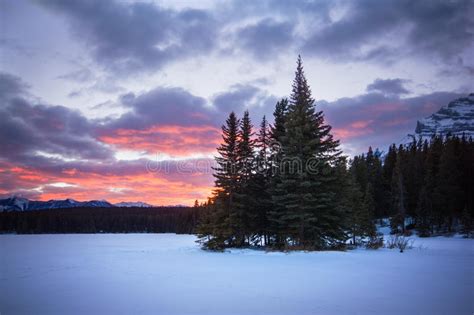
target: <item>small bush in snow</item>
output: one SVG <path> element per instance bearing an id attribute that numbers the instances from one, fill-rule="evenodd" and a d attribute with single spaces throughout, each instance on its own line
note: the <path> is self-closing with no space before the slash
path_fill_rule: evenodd
<path id="1" fill-rule="evenodd" d="M 384 244 L 383 235 L 379 234 L 378 235 L 370 237 L 365 245 L 367 249 L 377 249 L 383 247 Z"/>
<path id="2" fill-rule="evenodd" d="M 413 248 L 413 240 L 404 236 L 396 235 L 392 235 L 387 241 L 386 243 L 386 247 L 390 249 L 398 248 L 402 254 L 405 249 L 409 249 Z"/>

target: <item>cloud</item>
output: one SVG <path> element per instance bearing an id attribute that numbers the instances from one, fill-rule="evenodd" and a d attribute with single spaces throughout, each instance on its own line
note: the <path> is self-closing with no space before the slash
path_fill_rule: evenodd
<path id="1" fill-rule="evenodd" d="M 154 3 L 117 1 L 100 2 L 92 1 L 70 1 L 51 0 L 40 2 L 43 7 L 63 15 L 76 38 L 88 48 L 95 61 L 113 73 L 132 74 L 141 72 L 152 73 L 170 63 L 194 57 L 209 56 L 218 51 L 249 54 L 257 63 L 286 55 L 291 51 L 301 52 L 305 55 L 329 60 L 336 63 L 369 62 L 392 64 L 409 58 L 433 58 L 442 65 L 460 68 L 469 74 L 470 58 L 465 56 L 474 41 L 474 20 L 471 0 L 444 1 L 440 0 L 428 1 L 390 0 L 373 2 L 369 0 L 348 2 L 340 1 L 314 1 L 297 2 L 277 0 L 257 1 L 239 1 L 221 2 L 206 9 L 169 9 Z"/>
<path id="2" fill-rule="evenodd" d="M 392 94 L 386 95 L 379 93 L 369 93 L 349 98 L 341 98 L 332 102 L 320 101 L 316 106 L 324 111 L 328 123 L 332 125 L 335 137 L 340 139 L 346 154 L 359 154 L 366 151 L 369 146 L 378 147 L 384 151 L 392 143 L 398 143 L 408 134 L 413 134 L 416 126 L 416 121 L 431 114 L 454 99 L 461 97 L 461 94 L 449 92 L 437 92 L 429 94 L 406 98 L 401 98 L 397 95 Z"/>
<path id="3" fill-rule="evenodd" d="M 127 129 L 144 130 L 156 125 L 164 124 L 169 125 L 198 125 L 209 122 L 211 119 L 212 108 L 208 107 L 205 99 L 194 95 L 187 91 L 181 88 L 165 87 L 158 87 L 138 95 L 131 93 L 124 94 L 120 98 L 122 105 L 130 111 L 122 115 L 117 119 L 113 119 L 109 121 L 104 125 L 105 129 Z"/>
<path id="4" fill-rule="evenodd" d="M 96 77 L 95 76 L 91 70 L 86 67 L 82 67 L 77 70 L 58 76 L 57 78 L 61 80 L 66 80 L 78 83 L 84 83 L 92 80 Z"/>
<path id="5" fill-rule="evenodd" d="M 390 95 L 399 95 L 408 94 L 411 92 L 402 85 L 409 80 L 399 79 L 400 78 L 394 79 L 383 79 L 377 78 L 374 82 L 368 85 L 366 89 L 369 92 L 379 92 L 383 94 Z"/>
<path id="6" fill-rule="evenodd" d="M 28 97 L 27 85 L 18 77 L 3 73 L 0 77 L 0 97 L 2 104 L 0 111 L 0 196 L 21 195 L 30 198 L 44 200 L 52 199 L 73 198 L 80 200 L 99 199 L 107 199 L 113 203 L 133 198 L 157 204 L 191 204 L 196 199 L 204 200 L 209 194 L 212 181 L 211 166 L 212 159 L 205 157 L 193 160 L 189 154 L 206 148 L 207 154 L 216 147 L 220 133 L 218 128 L 199 126 L 195 127 L 176 125 L 127 130 L 111 129 L 116 134 L 107 139 L 100 139 L 98 131 L 102 126 L 100 121 L 89 120 L 80 113 L 65 107 L 38 103 Z M 169 100 L 171 105 L 180 105 L 179 102 L 187 99 L 198 100 L 196 104 L 181 102 L 183 112 L 195 105 L 202 105 L 200 98 L 193 98 L 182 90 L 171 90 L 166 93 L 153 91 L 148 95 L 142 96 L 126 95 L 122 97 L 123 102 L 143 118 L 148 109 L 147 97 L 160 95 L 153 100 Z M 155 149 L 182 155 L 184 160 L 164 160 L 156 161 L 152 158 L 141 158 L 128 161 L 117 160 L 114 156 L 122 148 L 134 150 Z M 160 121 L 161 116 L 157 115 L 147 121 L 152 125 Z M 117 194 L 117 187 L 127 193 Z M 181 96 L 176 99 L 171 96 Z"/>
<path id="7" fill-rule="evenodd" d="M 221 132 L 219 128 L 211 126 L 190 126 L 168 125 L 156 125 L 147 129 L 140 130 L 132 129 L 118 129 L 106 135 L 99 137 L 100 141 L 114 146 L 118 149 L 150 153 L 155 153 L 166 154 L 172 156 L 184 157 L 196 155 L 213 155 L 221 140 Z"/>
<path id="8" fill-rule="evenodd" d="M 290 48 L 293 41 L 293 35 L 294 25 L 287 21 L 280 22 L 270 18 L 266 18 L 255 24 L 245 26 L 237 31 L 235 43 L 241 47 L 245 51 L 249 51 L 257 60 L 267 60 L 272 57 L 279 55 Z"/>
<path id="9" fill-rule="evenodd" d="M 277 99 L 256 85 L 248 84 L 237 84 L 232 86 L 227 90 L 214 95 L 209 102 L 205 99 L 195 95 L 181 88 L 173 87 L 158 87 L 137 95 L 133 93 L 124 94 L 119 97 L 119 101 L 128 111 L 116 119 L 104 120 L 99 128 L 99 135 L 105 136 L 118 130 L 131 130 L 142 131 L 145 135 L 153 131 L 159 131 L 161 126 L 167 128 L 174 126 L 200 128 L 204 130 L 210 130 L 221 125 L 224 120 L 231 111 L 241 114 L 244 110 L 249 109 L 251 113 L 272 112 Z"/>
<path id="10" fill-rule="evenodd" d="M 142 2 L 131 3 L 119 1 L 100 2 L 87 0 L 83 1 L 59 1 L 51 0 L 39 3 L 67 17 L 73 34 L 87 45 L 96 61 L 112 71 L 129 73 L 137 71 L 154 71 L 177 59 L 204 54 L 210 51 L 214 47 L 216 24 L 211 14 L 201 10 L 187 9 L 180 11 L 165 9 L 155 4 Z"/>
<path id="11" fill-rule="evenodd" d="M 92 132 L 94 128 L 90 121 L 77 111 L 61 106 L 53 106 L 35 103 L 28 99 L 26 92 L 26 85 L 17 77 L 3 73 L 0 77 L 0 99 L 4 99 L 0 112 L 0 145 L 2 149 L 2 156 L 15 157 L 19 158 L 29 155 L 35 155 L 37 151 L 60 155 L 68 158 L 87 159 L 105 159 L 112 156 L 112 152 L 105 146 L 95 140 Z"/>
<path id="12" fill-rule="evenodd" d="M 28 88 L 28 85 L 22 81 L 19 77 L 4 72 L 0 72 L 0 100 L 8 101 L 10 99 L 20 94 L 25 93 Z M 2 103 L 0 105 L 4 106 L 8 103 Z"/>
<path id="13" fill-rule="evenodd" d="M 381 2 L 368 1 L 348 2 L 344 15 L 338 20 L 325 24 L 314 32 L 303 45 L 303 50 L 308 54 L 317 55 L 334 61 L 353 60 L 376 60 L 393 62 L 407 55 L 427 56 L 438 57 L 444 60 L 452 61 L 471 45 L 474 39 L 471 1 L 467 0 L 453 1 L 422 1 L 416 2 L 408 1 L 390 0 Z"/>
<path id="14" fill-rule="evenodd" d="M 65 107 L 39 103 L 28 95 L 28 87 L 19 77 L 3 73 L 0 77 L 0 99 L 5 99 L 0 110 L 0 145 L 2 149 L 0 161 L 0 195 L 22 194 L 27 197 L 45 200 L 70 197 L 81 200 L 90 199 L 108 199 L 114 202 L 134 198 L 158 204 L 192 203 L 196 199 L 204 199 L 209 195 L 212 184 L 212 155 L 221 140 L 220 126 L 228 109 L 209 104 L 202 98 L 194 95 L 183 89 L 159 87 L 140 94 L 128 93 L 120 96 L 117 104 L 129 111 L 119 117 L 93 120 L 87 118 L 79 112 Z M 243 99 L 241 93 L 229 94 L 224 98 L 237 107 Z M 256 88 L 246 88 L 257 102 L 262 92 Z M 132 151 L 133 158 L 129 160 L 119 160 L 116 155 Z M 67 185 L 49 185 L 52 183 L 67 183 Z M 233 102 L 234 97 L 239 101 Z M 242 87 L 235 87 L 234 91 Z"/>
<path id="15" fill-rule="evenodd" d="M 159 87 L 137 95 L 130 93 L 124 94 L 119 97 L 119 101 L 128 111 L 116 119 L 105 120 L 97 129 L 97 138 L 101 141 L 122 150 L 134 150 L 149 153 L 160 153 L 175 156 L 209 155 L 213 153 L 221 141 L 220 127 L 227 116 L 231 111 L 235 111 L 239 116 L 244 110 L 249 109 L 253 117 L 260 119 L 263 114 L 272 112 L 276 99 L 258 87 L 250 84 L 239 84 L 232 86 L 229 90 L 216 94 L 209 103 L 205 99 L 195 95 L 181 88 L 165 87 Z"/>
<path id="16" fill-rule="evenodd" d="M 255 86 L 244 84 L 233 85 L 228 91 L 216 94 L 213 98 L 213 102 L 214 106 L 220 110 L 225 112 L 229 112 L 234 111 L 239 112 L 250 106 L 254 98 L 261 90 Z"/>
<path id="17" fill-rule="evenodd" d="M 261 118 L 265 115 L 267 118 L 272 117 L 273 110 L 278 98 L 253 84 L 237 84 L 230 87 L 229 90 L 213 95 L 212 102 L 216 109 L 220 112 L 219 117 L 220 121 L 223 122 L 230 112 L 233 111 L 238 115 L 242 115 L 245 110 L 249 110 L 250 115 L 253 120 L 259 122 Z"/>

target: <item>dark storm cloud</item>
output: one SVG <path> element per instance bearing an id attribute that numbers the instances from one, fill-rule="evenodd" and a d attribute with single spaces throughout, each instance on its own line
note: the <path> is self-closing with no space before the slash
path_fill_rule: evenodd
<path id="1" fill-rule="evenodd" d="M 119 97 L 119 101 L 128 111 L 116 119 L 107 119 L 98 127 L 101 131 L 101 135 L 120 129 L 143 130 L 156 126 L 171 125 L 190 127 L 191 126 L 220 126 L 225 118 L 231 111 L 235 111 L 239 116 L 245 109 L 249 109 L 251 113 L 260 113 L 265 110 L 272 111 L 272 107 L 276 101 L 275 97 L 267 94 L 263 89 L 251 84 L 237 84 L 225 91 L 217 94 L 212 97 L 210 104 L 203 98 L 192 94 L 181 88 L 158 87 L 138 95 L 131 93 L 124 94 Z"/>
<path id="2" fill-rule="evenodd" d="M 337 62 L 358 61 L 372 61 L 393 63 L 410 56 L 438 58 L 445 62 L 454 63 L 458 66 L 467 67 L 461 55 L 474 41 L 474 7 L 471 0 L 445 1 L 441 0 L 427 1 L 394 0 L 376 1 L 369 0 L 355 1 L 300 1 L 269 0 L 265 1 L 234 1 L 227 7 L 218 12 L 224 18 L 221 23 L 255 17 L 262 13 L 266 16 L 273 16 L 253 25 L 247 26 L 244 31 L 237 29 L 235 45 L 244 47 L 258 59 L 271 54 L 272 50 L 267 47 L 277 47 L 285 49 L 274 49 L 272 57 L 290 49 Z M 276 23 L 275 19 L 287 19 Z M 294 32 L 298 27 L 300 32 Z"/>
<path id="3" fill-rule="evenodd" d="M 38 151 L 53 154 L 58 154 L 70 158 L 95 159 L 104 159 L 111 156 L 111 151 L 96 141 L 91 134 L 93 127 L 90 121 L 78 112 L 62 106 L 52 106 L 34 103 L 26 96 L 26 85 L 17 77 L 7 74 L 0 74 L 0 97 L 2 104 L 0 111 L 0 145 L 2 149 L 2 157 L 17 158 L 23 158 L 28 155 L 34 155 Z"/>
<path id="4" fill-rule="evenodd" d="M 243 111 L 243 109 L 249 106 L 254 98 L 260 91 L 260 89 L 256 87 L 251 85 L 240 84 L 234 86 L 229 90 L 215 95 L 213 99 L 213 103 L 220 111 L 229 112 L 234 111 L 238 113 L 239 112 Z"/>
<path id="5" fill-rule="evenodd" d="M 349 1 L 349 8 L 344 16 L 339 20 L 325 25 L 320 29 L 314 32 L 303 47 L 305 52 L 335 60 L 342 58 L 348 58 L 353 60 L 380 59 L 387 60 L 399 57 L 403 54 L 427 55 L 440 57 L 445 60 L 452 60 L 472 44 L 474 37 L 473 30 L 474 24 L 472 0 L 450 1 L 412 1 L 404 0 L 370 1 Z"/>
<path id="6" fill-rule="evenodd" d="M 6 100 L 0 104 L 2 107 L 7 105 L 7 100 L 18 95 L 23 93 L 27 90 L 28 86 L 24 83 L 18 77 L 4 72 L 0 72 L 0 100 Z"/>
<path id="7" fill-rule="evenodd" d="M 179 58 L 199 55 L 212 49 L 214 44 L 216 26 L 213 18 L 208 12 L 190 9 L 176 11 L 162 8 L 151 3 L 128 3 L 116 1 L 60 1 L 50 0 L 39 3 L 46 7 L 65 15 L 70 23 L 72 31 L 76 36 L 87 44 L 96 60 L 110 69 L 116 71 L 152 71 L 160 68 L 165 64 Z"/>
<path id="8" fill-rule="evenodd" d="M 293 34 L 294 25 L 288 22 L 279 22 L 269 18 L 262 20 L 255 24 L 247 26 L 239 30 L 236 35 L 238 39 L 236 43 L 249 52 L 257 59 L 262 59 L 277 55 L 291 46 L 293 39 Z"/>
<path id="9" fill-rule="evenodd" d="M 394 79 L 383 79 L 377 78 L 374 82 L 368 85 L 366 89 L 369 92 L 379 92 L 383 94 L 390 95 L 397 95 L 408 94 L 411 92 L 403 86 L 409 80 L 399 79 L 400 78 Z"/>
<path id="10" fill-rule="evenodd" d="M 116 1 L 71 1 L 49 0 L 39 3 L 65 16 L 77 38 L 87 45 L 96 61 L 110 70 L 128 73 L 161 69 L 165 64 L 185 58 L 204 56 L 216 50 L 231 51 L 238 47 L 238 52 L 247 52 L 259 61 L 268 60 L 290 51 L 327 59 L 335 62 L 368 61 L 391 63 L 414 56 L 436 58 L 442 62 L 452 64 L 459 68 L 468 67 L 462 55 L 474 41 L 474 9 L 470 0 L 445 1 L 441 0 L 427 1 L 394 0 L 376 1 L 369 0 L 357 1 L 285 1 L 281 0 L 220 2 L 212 9 L 205 10 L 187 9 L 177 10 L 164 8 L 156 4 L 140 2 L 133 3 Z M 222 47 L 223 43 L 229 44 L 232 49 Z"/>
<path id="11" fill-rule="evenodd" d="M 196 96 L 181 88 L 165 88 L 159 87 L 137 96 L 132 93 L 123 94 L 119 99 L 124 106 L 131 110 L 124 114 L 119 119 L 110 120 L 104 125 L 108 128 L 117 129 L 134 129 L 139 130 L 148 128 L 158 124 L 175 125 L 186 125 L 201 124 L 209 121 L 212 110 L 206 106 L 206 102 L 203 98 Z"/>
<path id="12" fill-rule="evenodd" d="M 215 118 L 223 122 L 231 111 L 233 111 L 239 116 L 241 116 L 245 110 L 248 110 L 255 126 L 257 125 L 264 115 L 269 120 L 271 116 L 278 98 L 276 96 L 269 94 L 264 90 L 252 84 L 238 84 L 233 86 L 228 90 L 224 92 L 216 94 L 213 98 L 212 101 L 219 113 Z"/>

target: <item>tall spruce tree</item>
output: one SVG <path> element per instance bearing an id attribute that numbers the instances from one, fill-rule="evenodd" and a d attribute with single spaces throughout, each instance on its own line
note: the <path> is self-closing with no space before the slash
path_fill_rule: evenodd
<path id="1" fill-rule="evenodd" d="M 236 239 L 236 246 L 244 246 L 249 244 L 252 232 L 251 223 L 257 218 L 256 210 L 256 206 L 252 199 L 252 182 L 256 166 L 254 156 L 254 143 L 251 119 L 248 111 L 245 111 L 242 119 L 240 125 L 237 149 L 237 159 L 236 157 L 238 180 L 238 186 L 235 191 L 235 203 L 236 211 L 231 214 L 231 222 L 235 223 Z"/>
<path id="2" fill-rule="evenodd" d="M 285 124 L 285 135 L 282 139 L 283 163 L 281 178 L 281 183 L 277 184 L 277 190 L 281 195 L 274 196 L 274 202 L 284 205 L 284 212 L 281 218 L 288 230 L 292 245 L 302 246 L 308 248 L 321 249 L 340 244 L 344 240 L 345 234 L 341 222 L 342 214 L 338 212 L 335 190 L 336 176 L 332 168 L 340 154 L 339 143 L 332 138 L 330 126 L 325 124 L 323 113 L 316 110 L 309 86 L 304 74 L 301 57 L 298 57 L 297 66 Z"/>
<path id="3" fill-rule="evenodd" d="M 258 166 L 259 172 L 265 173 L 270 170 L 269 151 L 270 153 L 271 140 L 268 123 L 265 116 L 263 116 L 260 127 L 257 137 L 256 146 L 258 149 Z"/>
<path id="4" fill-rule="evenodd" d="M 416 222 L 417 230 L 420 237 L 426 237 L 430 236 L 431 232 L 432 220 L 432 201 L 428 193 L 428 190 L 426 186 L 423 186 L 420 192 L 417 205 L 416 212 L 417 217 Z"/>
<path id="5" fill-rule="evenodd" d="M 233 111 L 231 112 L 222 128 L 222 138 L 223 142 L 217 149 L 219 155 L 215 158 L 217 166 L 213 167 L 215 180 L 214 200 L 212 208 L 212 213 L 206 218 L 207 222 L 202 222 L 200 228 L 199 239 L 204 248 L 218 250 L 226 247 L 235 245 L 236 240 L 235 236 L 239 230 L 238 210 L 235 204 L 235 195 L 239 187 L 238 157 L 239 125 L 239 120 Z"/>
<path id="6" fill-rule="evenodd" d="M 405 231 L 406 200 L 406 191 L 403 178 L 402 167 L 402 161 L 401 154 L 402 148 L 400 147 L 399 151 L 399 155 L 396 162 L 393 170 L 391 190 L 392 194 L 392 211 L 393 215 L 390 222 L 391 224 L 391 233 L 404 233 Z"/>
<path id="7" fill-rule="evenodd" d="M 464 193 L 464 208 L 461 216 L 462 232 L 466 237 L 470 237 L 473 235 L 474 219 L 474 144 L 471 138 L 463 135 L 460 140 L 459 158 L 458 162 L 462 171 L 461 183 L 460 183 Z"/>
<path id="8" fill-rule="evenodd" d="M 253 230 L 255 234 L 255 240 L 261 244 L 269 245 L 269 235 L 270 231 L 269 216 L 269 212 L 272 207 L 272 203 L 270 186 L 271 174 L 270 151 L 271 140 L 270 137 L 269 128 L 265 115 L 261 122 L 255 145 L 258 150 L 257 154 L 256 167 L 255 171 L 252 177 L 250 188 L 251 192 L 251 197 L 255 210 L 255 218 L 253 221 Z"/>
<path id="9" fill-rule="evenodd" d="M 462 173 L 459 167 L 458 161 L 459 157 L 459 153 L 457 149 L 458 139 L 449 137 L 445 141 L 442 153 L 439 160 L 439 173 L 436 187 L 433 194 L 440 217 L 440 225 L 446 232 L 452 232 L 454 217 L 461 217 L 464 206 L 464 196 L 461 184 Z"/>
<path id="10" fill-rule="evenodd" d="M 381 218 L 386 215 L 385 202 L 386 197 L 387 199 L 387 193 L 385 189 L 383 178 L 383 172 L 382 163 L 380 159 L 380 153 L 377 148 L 374 152 L 370 146 L 366 160 L 367 161 L 368 183 L 372 187 L 367 191 L 373 196 L 369 197 L 363 196 L 373 200 L 373 207 L 372 212 L 373 218 Z"/>
<path id="11" fill-rule="evenodd" d="M 269 242 L 273 247 L 282 248 L 285 244 L 285 237 L 287 234 L 287 227 L 282 219 L 285 212 L 285 206 L 276 201 L 283 192 L 283 190 L 279 187 L 281 183 L 281 171 L 283 154 L 281 145 L 286 134 L 286 130 L 285 126 L 288 108 L 288 100 L 284 98 L 277 102 L 273 115 L 274 117 L 274 124 L 270 128 L 270 181 L 268 190 L 272 201 L 272 205 L 268 212 L 269 227 L 270 233 Z"/>
<path id="12" fill-rule="evenodd" d="M 384 204 L 385 211 L 385 215 L 393 215 L 392 209 L 391 194 L 391 190 L 393 170 L 394 169 L 397 157 L 397 150 L 395 144 L 392 144 L 389 148 L 384 160 L 383 167 L 383 180 L 384 190 L 387 192 Z"/>
<path id="13" fill-rule="evenodd" d="M 274 118 L 274 124 L 270 127 L 271 137 L 272 141 L 280 143 L 285 135 L 285 129 L 286 117 L 288 109 L 288 99 L 284 98 L 276 103 L 275 109 L 273 114 Z"/>

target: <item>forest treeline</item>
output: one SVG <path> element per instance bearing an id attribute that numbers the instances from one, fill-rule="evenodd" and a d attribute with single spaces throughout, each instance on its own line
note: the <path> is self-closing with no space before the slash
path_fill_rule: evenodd
<path id="1" fill-rule="evenodd" d="M 422 237 L 438 233 L 451 232 L 460 225 L 466 235 L 472 230 L 474 148 L 472 139 L 448 137 L 444 138 L 436 137 L 429 141 L 415 141 L 411 145 L 391 146 L 384 159 L 378 151 L 369 149 L 368 153 L 348 160 L 341 153 L 338 140 L 333 139 L 330 126 L 325 123 L 323 112 L 317 110 L 299 57 L 290 98 L 279 100 L 274 111 L 274 124 L 270 126 L 264 116 L 256 135 L 247 110 L 240 120 L 232 111 L 222 127 L 223 144 L 218 148 L 217 166 L 214 170 L 215 188 L 213 196 L 200 206 L 203 210 L 198 228 L 199 240 L 205 249 L 220 250 L 229 247 L 263 246 L 278 249 L 308 249 L 315 250 L 344 248 L 350 239 L 353 245 L 363 244 L 371 249 L 381 246 L 383 241 L 376 231 L 375 223 L 378 218 L 390 217 L 392 233 L 407 233 L 407 228 L 417 228 Z"/>
<path id="2" fill-rule="evenodd" d="M 44 233 L 167 233 L 190 234 L 195 233 L 200 209 L 191 207 L 164 207 L 142 208 L 127 207 L 101 208 L 81 208 L 76 208 L 24 211 L 0 212 L 0 232 L 7 233 L 37 234 Z"/>
<path id="3" fill-rule="evenodd" d="M 365 194 L 371 205 L 371 211 L 374 219 L 390 217 L 391 233 L 405 233 L 407 228 L 415 228 L 420 236 L 428 236 L 456 232 L 460 232 L 467 235 L 473 230 L 472 221 L 474 190 L 474 145 L 472 138 L 447 136 L 445 137 L 435 136 L 429 140 L 414 140 L 409 144 L 401 145 L 397 148 L 394 144 L 390 147 L 382 162 L 379 152 L 373 152 L 371 148 L 366 154 L 354 157 L 351 163 L 350 170 L 356 183 Z"/>

